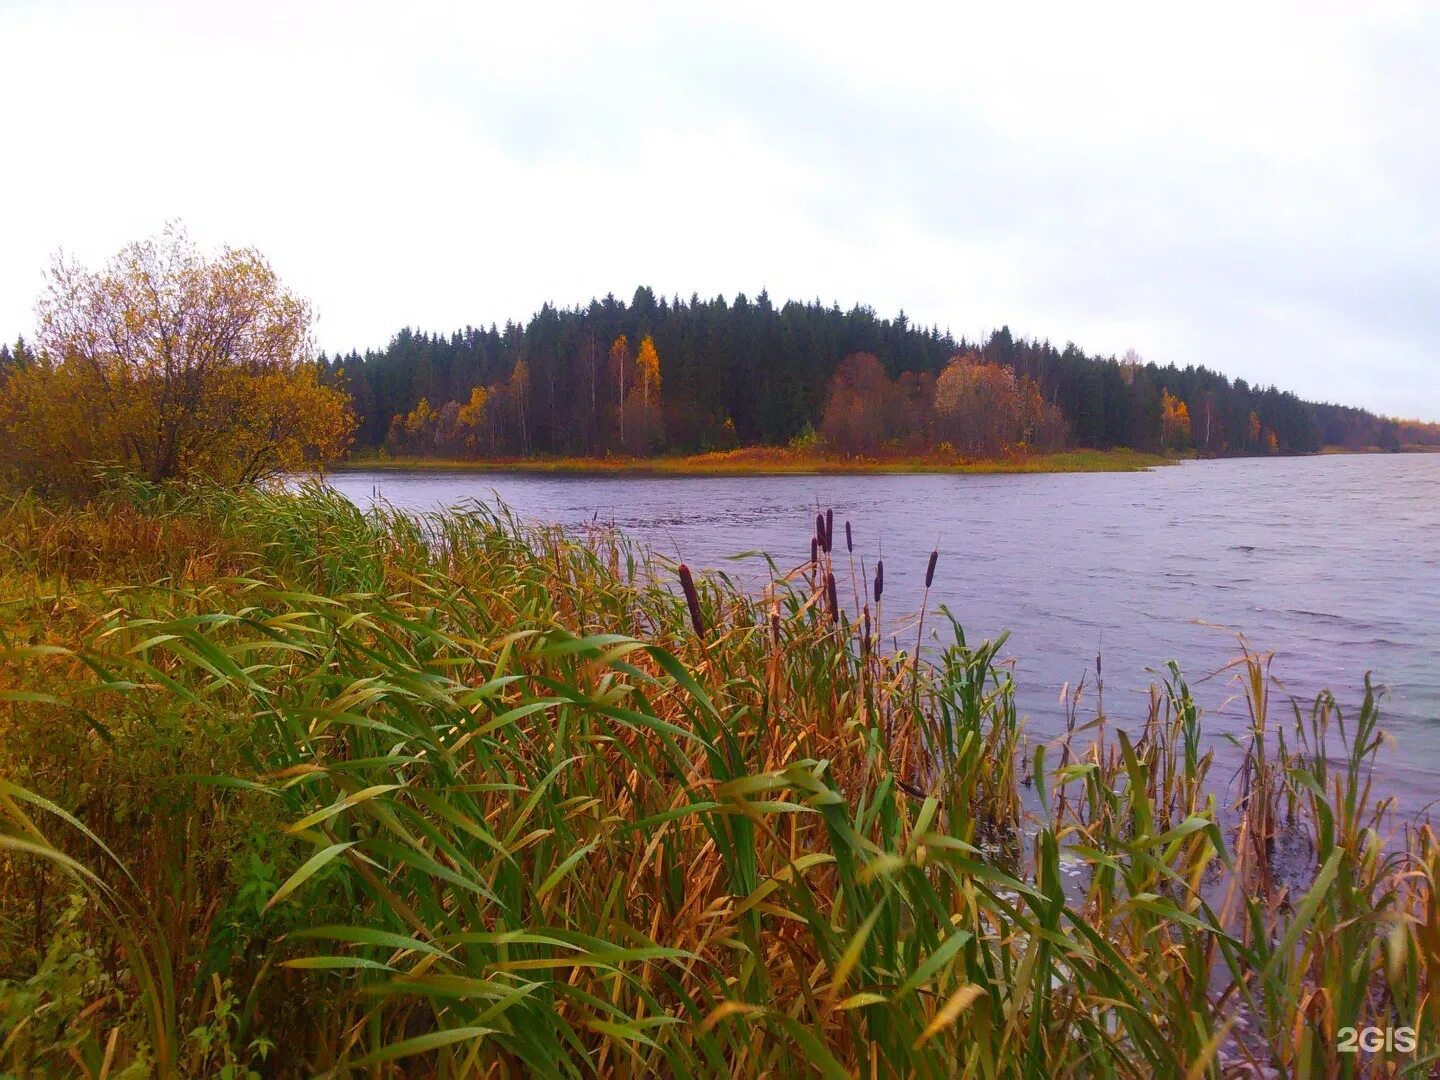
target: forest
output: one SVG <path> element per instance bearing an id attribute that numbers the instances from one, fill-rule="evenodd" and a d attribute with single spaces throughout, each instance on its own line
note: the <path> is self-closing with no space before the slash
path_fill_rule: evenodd
<path id="1" fill-rule="evenodd" d="M 675 454 L 758 446 L 802 445 L 867 456 L 949 450 L 976 455 L 1059 447 L 1190 451 L 1205 456 L 1304 453 L 1331 447 L 1353 449 L 1440 445 L 1440 425 L 1393 420 L 1358 408 L 1306 401 L 1274 386 L 1261 387 L 1205 367 L 1160 366 L 1131 352 L 1117 359 L 1016 336 L 1005 326 L 976 342 L 865 308 L 790 301 L 777 307 L 763 290 L 756 298 L 667 298 L 641 286 L 628 304 L 612 295 L 575 309 L 545 305 L 527 322 L 460 329 L 449 336 L 402 328 L 383 349 L 317 356 L 318 380 L 350 394 L 357 423 L 354 452 L 456 458 Z M 28 360 L 24 340 L 0 349 L 0 381 Z"/>
<path id="2" fill-rule="evenodd" d="M 815 301 L 774 304 L 764 291 L 756 297 L 669 299 L 641 286 L 628 304 L 612 295 L 575 309 L 546 305 L 525 324 L 466 328 L 446 336 L 404 328 L 381 350 L 320 357 L 324 379 L 348 388 L 359 420 L 356 449 L 463 457 L 697 452 L 746 445 L 783 445 L 825 432 L 827 408 L 835 403 L 842 363 L 858 354 L 873 357 L 898 396 L 912 405 L 888 409 L 893 421 L 873 433 L 877 446 L 835 445 L 845 451 L 911 448 L 939 376 L 957 356 L 1001 366 L 1058 412 L 1066 442 L 1081 448 L 1187 449 L 1205 455 L 1315 452 L 1325 446 L 1398 448 L 1403 443 L 1440 445 L 1440 427 L 1396 422 L 1361 409 L 1310 402 L 1275 387 L 1256 386 L 1205 367 L 1158 366 L 1130 353 L 1121 358 L 1087 354 L 1078 347 L 1016 337 L 1007 326 L 976 342 L 858 306 L 847 311 Z M 472 421 L 469 450 L 464 419 Z M 1046 439 L 1062 438 L 1051 426 Z"/>

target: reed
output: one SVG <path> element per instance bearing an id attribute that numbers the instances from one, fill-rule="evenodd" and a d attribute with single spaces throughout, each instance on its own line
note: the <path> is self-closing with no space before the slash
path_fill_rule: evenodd
<path id="1" fill-rule="evenodd" d="M 869 604 L 840 625 L 828 549 L 753 597 L 722 578 L 659 562 L 606 529 L 568 535 L 480 507 L 416 519 L 382 509 L 364 514 L 329 492 L 170 492 L 132 485 L 105 508 L 59 510 L 21 498 L 0 515 L 0 1069 L 19 1075 L 297 1076 L 736 1075 L 1076 1076 L 1425 1075 L 1437 1060 L 1440 850 L 1427 824 L 1401 831 L 1371 784 L 1381 737 L 1374 693 L 1352 718 L 1328 695 L 1280 716 L 1262 656 L 1245 651 L 1233 674 L 1251 707 L 1250 729 L 1231 747 L 1249 781 L 1237 800 L 1225 799 L 1199 705 L 1173 665 L 1128 729 L 1098 715 L 1055 741 L 1027 738 L 1002 640 L 973 645 L 943 608 L 941 641 L 924 656 L 887 651 L 869 635 Z M 1341 1027 L 1415 1028 L 1417 1049 L 1342 1054 Z M 132 550 L 115 529 L 132 521 Z"/>
<path id="2" fill-rule="evenodd" d="M 688 610 L 692 627 L 697 638 L 704 639 L 706 630 L 698 593 L 694 581 L 693 576 L 688 566 L 683 563 L 678 566 L 678 575 Z"/>

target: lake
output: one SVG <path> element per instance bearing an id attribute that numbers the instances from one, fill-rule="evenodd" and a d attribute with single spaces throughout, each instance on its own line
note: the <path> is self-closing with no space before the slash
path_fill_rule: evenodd
<path id="1" fill-rule="evenodd" d="M 1240 653 L 1236 633 L 1275 657 L 1272 671 L 1287 692 L 1303 700 L 1328 687 L 1350 709 L 1359 702 L 1366 670 L 1383 689 L 1382 725 L 1396 740 L 1384 757 L 1385 784 L 1410 809 L 1426 804 L 1440 789 L 1440 455 L 1415 454 L 1195 461 L 1145 472 L 1006 475 L 805 475 L 722 477 L 571 476 L 449 471 L 346 471 L 329 477 L 332 486 L 363 506 L 378 496 L 401 510 L 425 511 L 498 498 L 529 520 L 566 525 L 609 522 L 657 552 L 763 584 L 764 562 L 726 558 L 750 550 L 767 550 L 785 571 L 808 559 L 816 509 L 834 508 L 839 553 L 846 519 L 853 524 L 856 554 L 872 572 L 877 555 L 884 555 L 886 623 L 910 647 L 929 551 L 940 552 L 930 608 L 948 605 L 973 642 L 1009 629 L 1005 654 L 1014 658 L 1020 706 L 1034 735 L 1051 735 L 1063 725 L 1062 689 L 1084 679 L 1093 688 L 1096 655 L 1102 655 L 1106 712 L 1118 724 L 1138 723 L 1146 713 L 1146 689 L 1171 658 L 1179 662 L 1216 735 L 1243 727 L 1246 714 L 1229 671 L 1210 677 Z M 1271 716 L 1283 719 L 1283 696 L 1273 693 Z M 842 598 L 853 592 L 842 577 Z"/>

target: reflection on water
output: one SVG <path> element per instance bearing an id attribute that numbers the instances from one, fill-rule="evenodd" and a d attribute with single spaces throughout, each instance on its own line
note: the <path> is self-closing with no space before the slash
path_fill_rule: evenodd
<path id="1" fill-rule="evenodd" d="M 1238 653 L 1236 633 L 1275 655 L 1274 671 L 1287 691 L 1303 698 L 1326 686 L 1353 709 L 1367 669 L 1385 689 L 1383 724 L 1404 752 L 1386 756 L 1396 789 L 1433 787 L 1440 774 L 1440 455 L 1378 455 L 1194 462 L 1144 473 L 964 476 L 595 477 L 463 472 L 347 472 L 331 478 L 334 486 L 362 505 L 376 492 L 401 509 L 429 510 L 498 497 L 528 519 L 571 525 L 597 520 L 612 523 L 659 552 L 755 582 L 765 579 L 763 561 L 726 559 L 738 552 L 764 550 L 785 570 L 807 559 L 816 508 L 833 507 L 838 522 L 852 521 L 858 559 L 886 558 L 886 623 L 893 629 L 918 607 L 928 551 L 941 553 L 930 605 L 948 604 L 974 640 L 1010 629 L 1021 708 L 1036 734 L 1050 734 L 1062 723 L 1061 688 L 1093 673 L 1097 653 L 1102 653 L 1107 713 L 1120 723 L 1143 718 L 1147 688 L 1168 659 L 1178 660 L 1217 732 L 1237 729 L 1246 716 L 1228 672 L 1208 679 Z"/>

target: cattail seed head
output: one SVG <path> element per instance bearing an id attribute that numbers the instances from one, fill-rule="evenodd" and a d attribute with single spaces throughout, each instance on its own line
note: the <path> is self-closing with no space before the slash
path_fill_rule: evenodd
<path id="1" fill-rule="evenodd" d="M 773 643 L 779 645 L 781 620 L 778 610 L 772 610 L 770 620 L 770 625 Z"/>
<path id="2" fill-rule="evenodd" d="M 931 587 L 938 559 L 938 550 L 932 550 L 929 559 L 926 573 L 925 584 L 926 590 Z"/>
<path id="3" fill-rule="evenodd" d="M 871 626 L 869 606 L 867 603 L 863 608 L 863 630 L 861 643 L 862 651 L 862 655 L 869 653 L 871 641 Z"/>
<path id="4" fill-rule="evenodd" d="M 833 572 L 826 572 L 826 591 L 827 601 L 832 621 L 838 621 L 839 613 L 838 596 L 836 582 Z"/>
<path id="5" fill-rule="evenodd" d="M 833 529 L 833 509 L 827 509 L 825 513 L 825 542 L 824 546 L 827 553 L 831 552 L 833 549 L 834 534 Z"/>
<path id="6" fill-rule="evenodd" d="M 880 603 L 883 593 L 884 585 L 883 564 L 883 560 L 879 560 L 876 565 L 876 571 L 874 581 L 874 597 L 876 604 Z"/>
<path id="7" fill-rule="evenodd" d="M 847 552 L 853 553 L 853 541 L 851 525 L 848 519 L 845 523 L 845 531 Z"/>
<path id="8" fill-rule="evenodd" d="M 811 537 L 811 546 L 810 561 L 812 565 L 818 563 L 818 556 L 819 552 L 818 541 L 817 537 Z"/>
<path id="9" fill-rule="evenodd" d="M 826 533 L 825 526 L 825 522 L 823 514 L 817 513 L 816 518 L 816 536 L 819 546 L 823 549 L 825 546 Z"/>
<path id="10" fill-rule="evenodd" d="M 687 565 L 682 563 L 678 569 L 680 582 L 687 604 L 693 628 L 698 637 L 703 639 L 705 635 L 705 628 L 698 595 L 691 572 Z"/>

